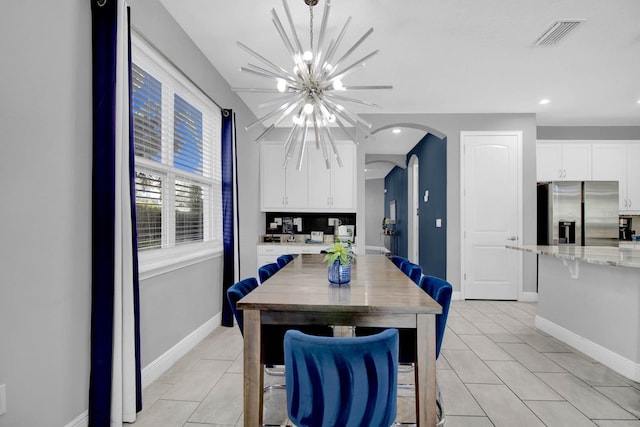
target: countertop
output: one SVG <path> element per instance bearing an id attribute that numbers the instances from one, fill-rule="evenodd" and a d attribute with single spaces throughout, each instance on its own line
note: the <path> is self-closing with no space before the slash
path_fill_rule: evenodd
<path id="1" fill-rule="evenodd" d="M 571 246 L 567 245 L 555 246 L 523 245 L 507 245 L 506 248 L 529 252 L 541 255 L 547 255 L 562 259 L 581 261 L 592 264 L 606 265 L 619 267 L 640 268 L 640 250 L 636 249 L 613 247 L 591 246 Z"/>

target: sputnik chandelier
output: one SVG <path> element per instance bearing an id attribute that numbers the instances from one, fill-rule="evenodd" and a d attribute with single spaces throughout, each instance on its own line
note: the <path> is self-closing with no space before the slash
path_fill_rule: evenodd
<path id="1" fill-rule="evenodd" d="M 298 37 L 288 5 L 287 0 L 282 0 L 290 29 L 291 37 L 287 34 L 275 9 L 271 9 L 272 21 L 286 48 L 293 59 L 294 68 L 290 71 L 272 62 L 239 41 L 238 46 L 262 62 L 268 69 L 250 63 L 240 69 L 244 72 L 276 82 L 273 88 L 233 88 L 237 92 L 270 93 L 282 93 L 282 96 L 260 105 L 260 107 L 279 105 L 277 108 L 247 126 L 246 130 L 274 118 L 276 119 L 255 139 L 259 142 L 288 117 L 291 117 L 293 124 L 284 146 L 284 165 L 285 169 L 292 157 L 297 156 L 297 169 L 301 171 L 309 133 L 314 132 L 316 148 L 321 149 L 327 169 L 330 169 L 330 152 L 332 151 L 338 165 L 343 166 L 330 128 L 335 122 L 355 143 L 355 136 L 347 129 L 346 124 L 368 132 L 372 125 L 357 115 L 347 110 L 341 103 L 347 102 L 379 108 L 378 105 L 343 95 L 344 92 L 368 90 L 393 89 L 391 85 L 359 86 L 345 86 L 342 80 L 348 75 L 364 67 L 367 60 L 378 54 L 376 50 L 345 66 L 346 61 L 373 31 L 372 27 L 349 49 L 336 60 L 337 54 L 352 17 L 348 18 L 338 36 L 327 43 L 326 29 L 332 0 L 326 0 L 320 28 L 316 43 L 314 45 L 313 18 L 313 8 L 319 0 L 303 0 L 309 6 L 310 22 L 309 50 L 304 50 Z"/>

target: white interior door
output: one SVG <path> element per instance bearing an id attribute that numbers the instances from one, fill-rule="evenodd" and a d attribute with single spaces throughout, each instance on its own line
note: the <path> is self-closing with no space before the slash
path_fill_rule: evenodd
<path id="1" fill-rule="evenodd" d="M 408 192 L 407 196 L 408 204 L 408 256 L 409 260 L 419 265 L 419 210 L 419 205 L 418 201 L 419 197 L 419 165 L 417 156 L 413 155 L 409 161 L 407 178 L 408 180 Z"/>
<path id="2" fill-rule="evenodd" d="M 521 158 L 522 132 L 461 132 L 461 139 L 463 151 L 461 169 L 462 201 L 462 290 L 465 299 L 483 299 L 516 300 L 522 287 L 522 251 L 507 249 L 504 245 L 518 243 L 521 234 L 521 224 L 522 212 L 520 191 L 522 187 L 521 168 Z"/>

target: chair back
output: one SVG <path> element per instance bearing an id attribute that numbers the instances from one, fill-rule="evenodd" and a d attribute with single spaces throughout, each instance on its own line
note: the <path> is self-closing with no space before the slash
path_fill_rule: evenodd
<path id="1" fill-rule="evenodd" d="M 293 255 L 289 254 L 283 254 L 277 258 L 277 263 L 279 268 L 283 268 L 285 266 L 294 259 Z"/>
<path id="2" fill-rule="evenodd" d="M 437 277 L 426 275 L 424 275 L 420 281 L 420 287 L 436 301 L 442 308 L 442 313 L 436 316 L 436 358 L 438 358 L 446 326 L 446 323 L 452 295 L 452 286 L 447 281 Z"/>
<path id="3" fill-rule="evenodd" d="M 295 425 L 301 427 L 368 426 L 390 426 L 396 418 L 397 398 L 398 334 L 397 329 L 388 329 L 378 334 L 360 337 L 321 337 L 308 335 L 296 330 L 289 330 L 285 335 L 284 342 L 286 387 L 288 416 Z"/>
<path id="4" fill-rule="evenodd" d="M 390 259 L 395 266 L 396 264 L 396 267 L 401 268 L 401 265 L 404 263 L 408 262 L 408 259 L 400 256 L 391 256 Z"/>
<path id="5" fill-rule="evenodd" d="M 422 275 L 422 267 L 417 264 L 409 262 L 405 262 L 407 263 L 402 264 L 402 269 L 405 274 L 417 285 L 419 286 Z"/>
<path id="6" fill-rule="evenodd" d="M 263 283 L 279 270 L 280 267 L 279 267 L 277 263 L 270 263 L 262 266 L 258 269 L 258 273 L 260 281 L 260 283 Z"/>
<path id="7" fill-rule="evenodd" d="M 243 335 L 243 311 L 237 309 L 237 302 L 253 290 L 259 286 L 257 281 L 255 278 L 251 277 L 238 282 L 227 289 L 227 298 L 230 304 L 233 313 L 241 333 Z"/>

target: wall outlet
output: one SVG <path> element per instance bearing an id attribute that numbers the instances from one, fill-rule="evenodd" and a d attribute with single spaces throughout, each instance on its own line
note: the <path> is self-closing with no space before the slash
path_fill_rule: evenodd
<path id="1" fill-rule="evenodd" d="M 4 384 L 0 385 L 0 415 L 5 414 L 7 411 L 6 390 L 6 386 L 7 385 Z"/>

